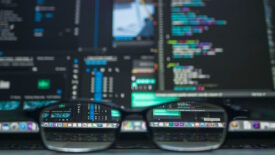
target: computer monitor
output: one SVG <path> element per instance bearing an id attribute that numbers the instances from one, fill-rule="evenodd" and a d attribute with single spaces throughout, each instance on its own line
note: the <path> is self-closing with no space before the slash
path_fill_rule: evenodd
<path id="1" fill-rule="evenodd" d="M 158 36 L 159 40 L 158 45 L 158 95 L 163 96 L 215 98 L 254 97 L 275 97 L 274 84 L 274 53 L 270 48 L 268 38 L 268 29 L 265 16 L 265 1 L 259 0 L 213 0 L 209 1 L 205 0 L 170 0 L 172 1 L 159 0 Z"/>
<path id="2" fill-rule="evenodd" d="M 269 50 L 264 5 L 262 0 L 164 0 L 39 0 L 30 0 L 26 2 L 19 0 L 0 0 L 0 107 L 1 121 L 25 121 L 32 120 L 24 115 L 24 111 L 31 111 L 64 100 L 91 99 L 99 102 L 103 100 L 110 100 L 125 107 L 137 109 L 169 102 L 178 101 L 183 97 L 205 98 L 214 97 L 270 97 L 274 96 L 272 69 L 273 65 L 273 53 Z"/>

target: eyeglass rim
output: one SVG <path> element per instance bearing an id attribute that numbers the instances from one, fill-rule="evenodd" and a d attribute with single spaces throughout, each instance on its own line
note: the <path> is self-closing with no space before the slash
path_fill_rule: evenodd
<path id="1" fill-rule="evenodd" d="M 123 120 L 125 120 L 122 118 L 135 113 L 136 113 L 143 116 L 146 123 L 146 127 L 148 131 L 148 134 L 153 138 L 152 133 L 151 127 L 150 127 L 148 119 L 146 115 L 148 111 L 152 109 L 160 106 L 174 103 L 178 103 L 179 101 L 174 102 L 170 102 L 154 106 L 148 107 L 144 109 L 138 110 L 129 110 L 115 104 L 107 100 L 101 101 L 103 102 L 98 102 L 91 100 L 83 99 L 79 99 L 81 100 L 61 101 L 56 104 L 55 105 L 64 104 L 74 104 L 78 103 L 91 104 L 100 104 L 109 107 L 113 109 L 118 110 L 122 113 L 122 117 L 119 123 L 120 123 L 120 128 Z M 227 110 L 220 105 L 215 103 L 201 103 L 203 104 L 211 104 L 220 107 L 225 110 L 224 111 L 224 121 L 226 126 L 225 126 L 223 134 L 223 137 L 220 144 L 215 145 L 211 146 L 192 148 L 193 149 L 183 148 L 177 148 L 169 146 L 164 146 L 159 144 L 153 139 L 152 142 L 154 143 L 156 147 L 162 150 L 178 152 L 196 152 L 209 151 L 218 149 L 224 144 L 228 130 L 228 115 Z M 46 136 L 44 132 L 40 131 L 42 141 L 45 147 L 50 150 L 60 152 L 82 153 L 87 152 L 94 152 L 106 150 L 110 149 L 114 144 L 116 140 L 116 138 L 113 143 L 106 147 L 97 149 L 89 148 L 84 148 L 80 149 L 74 148 L 64 148 L 47 145 L 45 140 Z M 41 122 L 42 118 L 41 117 L 44 110 L 53 106 L 53 105 L 49 105 L 49 106 L 44 107 L 40 114 L 39 121 L 40 129 L 42 130 L 41 126 Z M 200 102 L 193 101 L 189 101 L 190 104 L 195 103 L 200 103 Z M 120 135 L 120 132 L 115 135 Z M 182 101 L 180 102 L 184 102 L 186 101 Z"/>

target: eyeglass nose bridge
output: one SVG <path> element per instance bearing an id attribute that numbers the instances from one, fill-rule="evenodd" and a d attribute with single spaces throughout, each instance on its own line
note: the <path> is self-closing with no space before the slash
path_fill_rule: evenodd
<path id="1" fill-rule="evenodd" d="M 148 132 L 148 126 L 146 120 L 146 116 L 141 113 L 132 113 L 134 114 L 129 114 L 122 118 L 121 122 L 120 131 L 120 132 L 124 133 L 125 132 L 144 132 L 144 133 Z"/>

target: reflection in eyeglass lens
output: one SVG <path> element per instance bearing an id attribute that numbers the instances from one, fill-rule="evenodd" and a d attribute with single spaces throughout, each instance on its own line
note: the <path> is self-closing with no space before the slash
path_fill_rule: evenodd
<path id="1" fill-rule="evenodd" d="M 117 130 L 120 126 L 120 112 L 112 109 L 106 106 L 98 104 L 86 103 L 80 104 L 62 104 L 56 105 L 44 110 L 41 115 L 41 132 L 43 141 L 47 148 L 58 151 L 67 152 L 85 152 L 92 151 L 101 150 L 105 149 L 109 147 L 115 142 Z"/>
<path id="2" fill-rule="evenodd" d="M 147 115 L 153 136 L 155 142 L 161 147 L 168 150 L 189 151 L 208 150 L 212 148 L 216 148 L 220 146 L 223 142 L 226 129 L 225 113 L 224 109 L 218 107 L 214 105 L 208 104 L 201 104 L 193 103 L 180 102 L 159 106 L 151 110 Z"/>

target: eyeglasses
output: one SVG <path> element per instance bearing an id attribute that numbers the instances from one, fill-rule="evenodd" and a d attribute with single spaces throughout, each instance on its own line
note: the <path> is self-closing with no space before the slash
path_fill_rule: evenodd
<path id="1" fill-rule="evenodd" d="M 67 152 L 90 152 L 104 150 L 111 148 L 119 137 L 122 125 L 122 121 L 129 115 L 141 115 L 146 122 L 147 133 L 151 138 L 153 142 L 158 148 L 166 150 L 175 151 L 187 152 L 204 151 L 218 149 L 223 143 L 225 139 L 227 131 L 227 114 L 225 109 L 215 104 L 191 102 L 176 102 L 164 104 L 142 110 L 129 110 L 108 102 L 104 102 L 100 103 L 88 101 L 74 101 L 61 103 L 45 108 L 41 113 L 40 118 L 41 134 L 43 142 L 48 149 L 56 151 Z"/>

